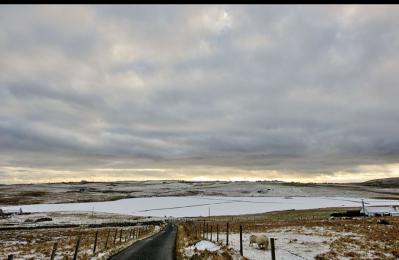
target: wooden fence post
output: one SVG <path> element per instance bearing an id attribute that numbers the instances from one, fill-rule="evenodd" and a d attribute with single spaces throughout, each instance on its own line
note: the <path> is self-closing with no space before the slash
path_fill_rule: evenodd
<path id="1" fill-rule="evenodd" d="M 53 245 L 52 252 L 51 253 L 50 260 L 54 260 L 54 259 L 58 245 L 58 244 L 56 241 Z"/>
<path id="2" fill-rule="evenodd" d="M 271 243 L 271 256 L 272 260 L 275 260 L 276 259 L 275 254 L 275 239 L 273 238 L 270 239 Z"/>
<path id="3" fill-rule="evenodd" d="M 116 242 L 117 233 L 118 229 L 116 229 L 115 231 L 113 243 L 114 245 Z"/>
<path id="4" fill-rule="evenodd" d="M 199 227 L 199 237 L 201 240 L 202 236 L 202 226 L 200 222 Z"/>
<path id="5" fill-rule="evenodd" d="M 95 237 L 93 249 L 93 254 L 95 254 L 97 245 L 98 237 L 98 229 L 95 234 Z"/>
<path id="6" fill-rule="evenodd" d="M 110 234 L 111 231 L 109 229 L 108 231 L 105 243 L 105 249 L 107 249 L 108 242 Z"/>
<path id="7" fill-rule="evenodd" d="M 133 228 L 131 228 L 130 231 L 129 235 L 129 239 L 132 238 L 132 234 Z"/>
<path id="8" fill-rule="evenodd" d="M 11 255 L 8 255 L 7 260 L 13 260 L 13 254 L 9 254 Z"/>
<path id="9" fill-rule="evenodd" d="M 218 223 L 216 227 L 217 229 L 217 243 L 219 240 L 219 225 Z"/>
<path id="10" fill-rule="evenodd" d="M 226 231 L 226 244 L 228 247 L 229 243 L 229 222 L 227 222 Z"/>
<path id="11" fill-rule="evenodd" d="M 240 255 L 243 256 L 243 251 L 242 236 L 242 225 L 240 225 Z"/>
<path id="12" fill-rule="evenodd" d="M 120 232 L 119 242 L 123 241 L 122 240 L 122 235 L 123 229 L 121 229 Z"/>
<path id="13" fill-rule="evenodd" d="M 81 236 L 79 236 L 77 240 L 74 254 L 73 260 L 76 260 L 77 258 L 79 247 L 81 239 Z"/>
<path id="14" fill-rule="evenodd" d="M 213 234 L 213 225 L 211 225 L 210 230 L 210 239 L 212 242 Z"/>
<path id="15" fill-rule="evenodd" d="M 203 234 L 203 238 L 205 238 L 205 233 L 206 235 L 205 228 L 205 223 L 206 223 L 204 218 L 203 223 L 203 229 L 204 233 Z"/>

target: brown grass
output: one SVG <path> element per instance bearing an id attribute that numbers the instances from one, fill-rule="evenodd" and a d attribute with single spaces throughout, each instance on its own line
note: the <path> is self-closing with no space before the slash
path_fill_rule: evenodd
<path id="1" fill-rule="evenodd" d="M 319 255 L 315 259 L 341 259 L 345 257 L 351 259 L 384 259 L 389 260 L 398 259 L 399 253 L 399 217 L 385 217 L 384 219 L 388 221 L 389 225 L 384 225 L 378 223 L 381 218 L 369 218 L 337 219 L 333 220 L 329 219 L 329 214 L 333 212 L 339 212 L 339 209 L 322 209 L 318 210 L 305 210 L 301 211 L 297 210 L 281 212 L 275 212 L 251 216 L 223 217 L 216 217 L 207 222 L 208 218 L 197 219 L 200 224 L 204 220 L 211 225 L 213 225 L 213 231 L 218 223 L 221 234 L 226 232 L 226 222 L 229 221 L 229 229 L 230 233 L 238 233 L 241 224 L 244 232 L 278 232 L 282 230 L 294 230 L 299 233 L 303 230 L 314 230 L 308 235 L 321 235 L 329 237 L 338 237 L 330 243 L 330 251 Z"/>
<path id="2" fill-rule="evenodd" d="M 29 258 L 29 255 L 35 255 L 30 259 L 49 258 L 54 242 L 58 242 L 57 256 L 63 259 L 69 259 L 73 256 L 77 240 L 80 235 L 81 239 L 79 250 L 79 259 L 85 260 L 91 258 L 95 237 L 95 233 L 98 232 L 97 253 L 105 250 L 105 242 L 109 232 L 110 234 L 108 240 L 107 251 L 122 244 L 129 239 L 130 231 L 133 227 L 118 227 L 116 228 L 69 228 L 28 230 L 8 231 L 2 231 L 0 234 L 0 240 L 2 245 L 0 248 L 0 255 L 5 257 L 9 254 L 13 254 L 17 258 Z M 141 233 L 141 238 L 153 229 Z M 115 231 L 117 231 L 117 236 L 114 244 Z M 120 232 L 122 229 L 122 238 L 120 241 Z"/>

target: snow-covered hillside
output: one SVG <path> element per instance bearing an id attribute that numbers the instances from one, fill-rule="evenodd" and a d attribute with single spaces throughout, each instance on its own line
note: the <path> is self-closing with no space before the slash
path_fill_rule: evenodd
<path id="1" fill-rule="evenodd" d="M 282 197 L 286 196 L 325 197 L 340 197 L 399 198 L 399 188 L 386 188 L 366 186 L 350 184 L 315 184 L 289 183 L 274 181 L 247 182 L 241 181 L 234 182 L 224 181 L 195 182 L 181 181 L 130 181 L 128 182 L 89 182 L 67 183 L 40 184 L 24 185 L 0 185 L 0 206 L 25 204 L 46 203 L 88 202 L 101 201 L 106 201 L 131 198 L 179 196 L 201 196 L 254 197 Z"/>

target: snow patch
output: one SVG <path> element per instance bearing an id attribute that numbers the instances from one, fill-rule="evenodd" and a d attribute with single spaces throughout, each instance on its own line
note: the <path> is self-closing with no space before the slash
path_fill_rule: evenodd
<path id="1" fill-rule="evenodd" d="M 184 249 L 185 253 L 185 255 L 187 258 L 191 258 L 195 253 L 197 250 L 200 251 L 204 251 L 206 250 L 210 252 L 215 252 L 219 250 L 220 250 L 220 246 L 219 246 L 212 242 L 205 240 L 201 240 L 194 245 L 187 247 Z"/>
<path id="2" fill-rule="evenodd" d="M 206 250 L 212 252 L 218 251 L 220 248 L 221 247 L 217 245 L 212 242 L 206 240 L 202 240 L 198 242 L 197 242 L 194 247 L 195 248 L 198 250 L 202 251 Z"/>

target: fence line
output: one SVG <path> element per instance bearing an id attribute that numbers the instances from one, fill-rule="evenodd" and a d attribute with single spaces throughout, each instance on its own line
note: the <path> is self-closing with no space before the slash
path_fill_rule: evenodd
<path id="1" fill-rule="evenodd" d="M 104 230 L 105 232 L 101 231 L 97 229 L 93 232 L 89 230 L 82 230 L 78 231 L 78 235 L 76 237 L 75 243 L 72 249 L 73 258 L 71 255 L 71 250 L 62 250 L 62 246 L 59 245 L 62 244 L 58 241 L 52 243 L 46 242 L 43 244 L 49 244 L 49 249 L 50 253 L 48 259 L 54 260 L 56 256 L 61 254 L 63 255 L 68 254 L 70 259 L 76 260 L 80 258 L 79 253 L 81 253 L 83 249 L 87 250 L 88 249 L 92 249 L 91 257 L 102 251 L 106 251 L 113 246 L 109 247 L 109 242 L 111 235 L 112 229 Z M 124 227 L 120 228 L 119 241 L 116 241 L 117 236 L 119 229 L 115 227 L 114 240 L 113 238 L 114 245 L 122 244 L 132 239 L 138 239 L 154 231 L 154 225 L 146 226 L 145 225 L 137 227 Z M 12 254 L 7 255 L 7 260 L 12 260 L 16 257 L 21 257 L 24 255 L 18 256 Z M 105 237 L 105 243 L 103 248 L 101 250 L 100 245 L 101 241 L 104 241 Z M 132 231 L 137 231 L 136 236 L 132 235 Z M 35 244 L 39 249 L 42 243 Z"/>
<path id="2" fill-rule="evenodd" d="M 204 224 L 198 223 L 194 223 L 195 232 L 194 232 L 197 236 L 198 232 L 199 229 L 200 233 L 199 237 L 203 239 L 207 239 L 210 237 L 209 241 L 213 241 L 213 225 L 208 226 L 208 223 L 202 223 Z M 243 227 L 241 223 L 239 226 L 239 252 L 242 257 L 244 255 L 243 248 Z M 225 233 L 226 231 L 225 242 L 226 246 L 229 246 L 234 247 L 232 241 L 229 241 L 230 227 L 230 226 L 229 222 L 226 222 L 226 228 Z M 275 238 L 270 238 L 270 248 L 271 258 L 272 260 L 276 260 L 275 243 Z M 220 240 L 219 235 L 219 224 L 216 224 L 216 242 L 221 242 L 222 244 L 224 239 Z M 283 248 L 280 248 L 294 255 L 303 259 L 307 259 L 303 257 Z M 208 232 L 210 229 L 210 234 L 208 237 Z M 203 230 L 202 237 L 201 234 L 201 230 Z"/>

